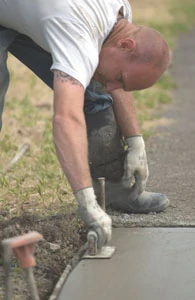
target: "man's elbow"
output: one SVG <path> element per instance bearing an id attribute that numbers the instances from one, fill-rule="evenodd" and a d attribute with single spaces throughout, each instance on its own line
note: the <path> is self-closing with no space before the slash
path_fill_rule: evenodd
<path id="1" fill-rule="evenodd" d="M 68 113 L 70 114 L 54 114 L 53 119 L 53 132 L 56 132 L 54 131 L 59 130 L 73 132 L 79 128 L 77 127 L 81 127 L 85 126 L 85 121 L 84 114 L 72 113 Z"/>

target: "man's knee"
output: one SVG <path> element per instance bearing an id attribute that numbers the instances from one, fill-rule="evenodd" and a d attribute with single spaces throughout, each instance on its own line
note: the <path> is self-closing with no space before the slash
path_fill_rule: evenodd
<path id="1" fill-rule="evenodd" d="M 116 122 L 114 113 L 112 107 L 92 115 L 86 115 L 86 120 L 88 136 L 89 154 L 89 161 L 92 178 L 95 180 L 98 177 L 104 176 L 107 179 L 113 181 L 117 181 L 121 179 L 123 172 L 123 168 L 125 152 L 123 146 L 121 133 L 119 128 Z"/>

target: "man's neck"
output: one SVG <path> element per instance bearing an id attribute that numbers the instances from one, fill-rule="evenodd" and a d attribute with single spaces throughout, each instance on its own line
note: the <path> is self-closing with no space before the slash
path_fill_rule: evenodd
<path id="1" fill-rule="evenodd" d="M 124 18 L 122 17 L 123 18 L 119 18 L 119 19 L 110 35 L 109 35 L 107 39 L 103 45 L 103 47 L 106 47 L 111 44 L 115 44 L 116 42 L 117 41 L 123 38 L 125 38 L 130 37 L 133 33 L 135 29 L 135 26 Z"/>

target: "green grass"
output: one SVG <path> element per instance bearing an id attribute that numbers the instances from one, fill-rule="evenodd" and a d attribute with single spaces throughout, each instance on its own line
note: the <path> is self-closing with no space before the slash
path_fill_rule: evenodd
<path id="1" fill-rule="evenodd" d="M 173 0 L 173 1 L 166 2 L 167 7 L 167 11 L 173 16 L 163 23 L 161 17 L 158 21 L 158 17 L 141 24 L 152 27 L 159 31 L 164 37 L 168 43 L 169 47 L 174 50 L 179 35 L 191 29 L 195 23 L 195 0 L 188 0 L 184 2 L 180 1 Z M 168 70 L 153 87 L 147 90 L 139 92 L 134 92 L 136 103 L 139 121 L 144 137 L 147 138 L 153 132 L 149 130 L 145 130 L 144 125 L 146 121 L 151 120 L 155 110 L 162 106 L 161 105 L 170 103 L 172 101 L 172 97 L 171 92 L 176 86 L 169 74 Z M 156 114 L 155 118 L 158 116 Z"/>
<path id="2" fill-rule="evenodd" d="M 50 106 L 49 93 L 45 86 L 31 73 L 27 74 L 21 67 L 15 68 L 11 68 L 11 80 L 13 89 L 7 97 L 5 104 L 5 127 L 1 133 L 0 144 L 0 211 L 5 212 L 6 218 L 21 214 L 27 211 L 36 213 L 37 211 L 43 215 L 52 213 L 53 214 L 68 210 L 75 204 L 70 188 L 60 167 L 56 155 L 53 143 L 51 123 L 52 113 L 52 109 Z M 150 129 L 144 128 L 147 121 L 151 122 L 156 118 L 159 108 L 171 102 L 171 91 L 175 88 L 175 84 L 172 80 L 168 72 L 151 88 L 143 91 L 134 93 L 140 125 L 145 138 L 153 134 Z M 195 7 L 195 0 L 187 0 L 183 2 L 175 0 L 167 1 L 166 8 L 168 12 L 172 17 L 167 19 L 165 22 L 157 16 L 151 20 L 145 21 L 145 25 L 152 26 L 161 32 L 168 42 L 170 47 L 174 49 L 178 35 L 190 29 L 195 21 L 194 15 Z M 21 145 L 26 142 L 30 143 L 30 149 L 14 167 L 5 174 L 1 173 L 13 157 Z"/>

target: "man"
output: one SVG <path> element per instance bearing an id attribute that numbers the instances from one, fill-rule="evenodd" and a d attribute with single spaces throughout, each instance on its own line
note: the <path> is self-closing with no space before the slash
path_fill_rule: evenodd
<path id="1" fill-rule="evenodd" d="M 119 190 L 125 191 L 125 201 L 130 203 L 134 212 L 160 211 L 168 207 L 168 199 L 160 194 L 143 195 L 148 175 L 148 169 L 144 142 L 138 124 L 131 91 L 144 89 L 149 87 L 155 83 L 166 69 L 169 63 L 170 57 L 168 46 L 159 33 L 152 29 L 131 24 L 131 9 L 127 0 L 53 0 L 41 1 L 3 0 L 0 4 L 0 112 L 2 115 L 4 98 L 8 86 L 9 76 L 6 64 L 8 50 L 30 68 L 44 81 L 54 89 L 54 104 L 53 133 L 56 150 L 61 166 L 65 173 L 77 200 L 81 217 L 89 228 L 94 230 L 98 235 L 98 247 L 100 248 L 111 238 L 111 219 L 97 204 L 88 162 L 87 121 L 89 136 L 89 148 L 94 139 L 93 129 L 90 137 L 90 126 L 94 117 L 85 117 L 83 109 L 97 112 L 101 124 L 101 115 L 105 121 L 107 113 L 113 116 L 109 107 L 112 102 L 115 116 L 121 132 L 118 137 L 123 136 L 128 147 L 128 151 L 124 153 L 124 172 L 120 184 Z M 93 109 L 90 102 L 91 99 L 98 98 Z M 119 210 L 122 200 L 115 205 Z M 98 83 L 105 87 L 103 93 Z M 136 181 L 132 185 L 132 179 Z"/>

